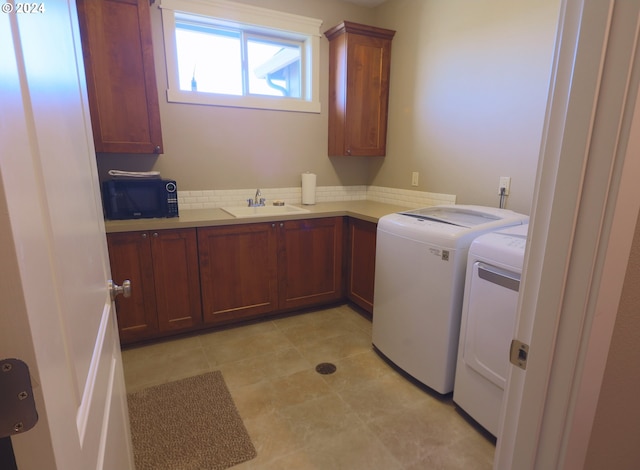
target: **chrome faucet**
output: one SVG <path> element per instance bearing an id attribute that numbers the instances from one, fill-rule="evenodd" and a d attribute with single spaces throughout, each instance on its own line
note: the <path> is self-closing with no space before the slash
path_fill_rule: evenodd
<path id="1" fill-rule="evenodd" d="M 258 188 L 256 191 L 254 198 L 252 200 L 251 198 L 247 199 L 249 208 L 250 207 L 254 207 L 263 206 L 265 205 L 265 198 L 262 198 L 261 190 Z"/>

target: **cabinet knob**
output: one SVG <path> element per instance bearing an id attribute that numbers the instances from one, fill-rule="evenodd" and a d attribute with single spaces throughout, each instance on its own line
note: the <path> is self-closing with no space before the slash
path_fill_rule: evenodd
<path id="1" fill-rule="evenodd" d="M 148 235 L 146 234 L 148 233 L 145 233 L 141 234 L 141 237 L 144 239 L 146 239 Z"/>
<path id="2" fill-rule="evenodd" d="M 278 225 L 282 228 L 284 225 L 284 223 L 282 222 Z"/>
<path id="3" fill-rule="evenodd" d="M 275 228 L 275 223 L 273 223 L 271 224 L 272 228 Z"/>
<path id="4" fill-rule="evenodd" d="M 151 235 L 155 238 L 159 237 L 158 236 L 158 233 L 156 232 L 155 232 Z"/>
<path id="5" fill-rule="evenodd" d="M 346 148 L 346 153 L 347 155 L 351 155 L 351 150 L 349 147 L 347 150 Z"/>
<path id="6" fill-rule="evenodd" d="M 159 154 L 161 153 L 161 147 L 159 145 L 154 148 L 154 153 Z"/>

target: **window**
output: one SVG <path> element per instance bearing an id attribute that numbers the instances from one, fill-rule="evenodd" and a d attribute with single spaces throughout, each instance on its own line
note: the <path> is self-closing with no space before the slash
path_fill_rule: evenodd
<path id="1" fill-rule="evenodd" d="M 221 0 L 161 0 L 168 79 L 167 97 L 169 101 L 177 102 L 319 113 L 319 28 L 322 23 L 318 20 Z"/>

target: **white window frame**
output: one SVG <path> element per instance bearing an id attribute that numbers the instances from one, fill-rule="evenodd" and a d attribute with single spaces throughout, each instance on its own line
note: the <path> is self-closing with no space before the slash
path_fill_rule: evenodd
<path id="1" fill-rule="evenodd" d="M 314 113 L 320 113 L 321 109 L 319 96 L 320 82 L 320 28 L 322 21 L 320 20 L 238 3 L 221 0 L 161 0 L 161 4 L 166 64 L 168 81 L 167 100 L 173 102 L 208 105 L 264 109 Z M 179 86 L 176 38 L 176 12 L 191 15 L 199 15 L 217 23 L 241 28 L 249 26 L 255 31 L 276 32 L 283 37 L 302 41 L 303 68 L 302 72 L 303 88 L 301 98 L 247 95 L 239 96 L 181 90 Z"/>

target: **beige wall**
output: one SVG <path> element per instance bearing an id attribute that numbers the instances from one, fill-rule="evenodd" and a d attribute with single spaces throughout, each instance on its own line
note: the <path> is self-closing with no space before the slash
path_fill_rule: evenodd
<path id="1" fill-rule="evenodd" d="M 101 176 L 110 168 L 134 170 L 158 169 L 164 177 L 175 178 L 182 190 L 286 187 L 299 186 L 301 171 L 317 172 L 319 185 L 374 185 L 458 195 L 458 202 L 497 206 L 498 177 L 512 176 L 512 191 L 507 207 L 527 214 L 531 205 L 548 85 L 559 0 L 520 2 L 509 0 L 390 0 L 375 10 L 334 0 L 242 0 L 247 3 L 322 19 L 322 32 L 345 19 L 398 30 L 393 42 L 388 143 L 387 157 L 327 157 L 328 41 L 323 37 L 321 43 L 321 115 L 166 103 L 166 79 L 160 10 L 152 6 L 152 19 L 165 153 L 161 156 L 98 156 Z M 420 185 L 416 188 L 410 186 L 412 170 L 420 173 Z"/>
<path id="2" fill-rule="evenodd" d="M 640 376 L 638 365 L 640 361 L 640 348 L 638 344 L 640 337 L 640 317 L 639 312 L 640 296 L 640 222 L 636 228 L 611 344 L 587 454 L 585 470 L 597 470 L 605 468 L 618 469 L 640 469 L 640 405 L 638 399 L 640 392 Z"/>
<path id="3" fill-rule="evenodd" d="M 511 0 L 494 0 L 479 2 L 471 0 L 397 0 L 383 6 L 377 11 L 385 26 L 398 31 L 393 42 L 388 154 L 372 168 L 371 183 L 378 185 L 410 189 L 411 171 L 420 172 L 420 190 L 456 194 L 458 203 L 498 206 L 497 192 L 499 176 L 511 176 L 511 193 L 506 207 L 528 214 L 531 206 L 549 84 L 552 57 L 560 0 L 543 0 L 532 2 L 515 2 Z"/>

